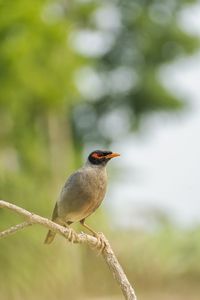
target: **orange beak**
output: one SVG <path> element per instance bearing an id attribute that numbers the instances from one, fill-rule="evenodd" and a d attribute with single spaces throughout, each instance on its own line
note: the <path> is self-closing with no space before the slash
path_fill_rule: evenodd
<path id="1" fill-rule="evenodd" d="M 106 159 L 107 157 L 108 159 L 120 156 L 120 154 L 118 153 L 113 153 L 106 155 Z"/>

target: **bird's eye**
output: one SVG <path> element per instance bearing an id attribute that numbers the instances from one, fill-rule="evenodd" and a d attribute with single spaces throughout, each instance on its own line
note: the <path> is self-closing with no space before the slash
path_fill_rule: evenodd
<path id="1" fill-rule="evenodd" d="M 96 153 L 96 152 L 92 154 L 92 157 L 95 158 L 99 159 L 99 158 L 103 156 L 99 153 Z"/>

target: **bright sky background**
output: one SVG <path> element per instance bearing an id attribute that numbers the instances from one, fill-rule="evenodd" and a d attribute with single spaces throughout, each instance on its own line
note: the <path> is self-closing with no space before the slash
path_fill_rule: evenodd
<path id="1" fill-rule="evenodd" d="M 191 106 L 186 113 L 175 117 L 169 116 L 159 116 L 150 118 L 144 123 L 145 135 L 131 136 L 122 139 L 120 136 L 120 142 L 113 145 L 112 150 L 117 151 L 122 153 L 122 157 L 115 162 L 122 170 L 120 175 L 112 181 L 115 182 L 109 192 L 107 198 L 106 205 L 112 212 L 115 222 L 124 226 L 131 225 L 141 227 L 145 227 L 149 226 L 149 220 L 144 213 L 151 209 L 160 209 L 166 211 L 172 221 L 178 225 L 184 226 L 190 226 L 200 223 L 200 52 L 195 55 L 186 59 L 182 59 L 169 67 L 165 68 L 161 73 L 164 82 L 171 90 L 179 93 L 187 102 Z M 200 6 L 195 6 L 182 14 L 181 21 L 183 28 L 200 36 Z"/>

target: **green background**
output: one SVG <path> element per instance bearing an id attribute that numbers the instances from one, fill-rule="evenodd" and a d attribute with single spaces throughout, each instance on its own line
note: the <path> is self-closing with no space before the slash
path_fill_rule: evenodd
<path id="1" fill-rule="evenodd" d="M 193 53 L 199 49 L 199 40 L 181 29 L 178 20 L 180 12 L 188 5 L 192 5 L 196 1 L 132 1 L 55 1 L 29 0 L 6 1 L 0 0 L 0 194 L 0 198 L 11 202 L 43 216 L 49 217 L 61 186 L 68 175 L 83 163 L 84 150 L 100 144 L 102 148 L 109 147 L 115 140 L 115 135 L 102 130 L 101 123 L 110 118 L 112 112 L 123 112 L 123 117 L 127 123 L 127 133 L 137 131 L 145 118 L 152 113 L 168 112 L 171 116 L 187 112 L 187 106 L 184 100 L 171 94 L 161 83 L 158 74 L 161 67 L 179 58 Z M 121 293 L 101 258 L 85 246 L 71 245 L 58 236 L 55 243 L 48 247 L 42 244 L 47 230 L 37 225 L 0 241 L 0 300 L 35 299 L 107 299 L 121 299 Z M 130 280 L 135 286 L 139 299 L 197 299 L 200 274 L 200 267 L 198 263 L 200 256 L 200 235 L 199 228 L 183 231 L 173 227 L 167 220 L 160 220 L 157 231 L 150 233 L 129 229 L 114 229 L 108 213 L 101 209 L 89 221 L 90 225 L 106 234 Z M 83 51 L 75 44 L 81 33 L 83 49 L 94 49 L 86 37 L 87 33 L 94 34 L 98 33 L 103 39 L 104 47 L 107 39 L 109 43 L 107 49 L 99 47 L 99 53 Z M 1 231 L 23 219 L 7 211 L 0 209 L 0 225 Z M 100 89 L 91 86 L 89 93 L 81 93 L 79 86 L 92 71 L 97 78 Z M 107 20 L 97 22 L 98 13 L 107 8 Z M 129 86 L 125 85 L 123 74 L 127 75 L 131 82 Z M 108 23 L 109 18 L 118 15 L 117 21 Z M 77 224 L 76 229 L 81 230 Z"/>

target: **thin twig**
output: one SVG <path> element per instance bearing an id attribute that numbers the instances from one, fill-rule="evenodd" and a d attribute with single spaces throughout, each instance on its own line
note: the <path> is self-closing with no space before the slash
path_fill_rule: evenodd
<path id="1" fill-rule="evenodd" d="M 27 220 L 26 222 L 16 225 L 0 233 L 0 238 L 6 237 L 30 225 L 35 224 L 39 224 L 59 234 L 68 239 L 70 235 L 69 229 L 59 225 L 51 221 L 36 214 L 30 212 L 20 207 L 5 201 L 0 200 L 0 208 L 6 208 L 17 213 L 18 214 L 24 216 Z M 103 235 L 104 241 L 105 239 L 106 246 L 103 251 L 102 255 L 104 259 L 112 273 L 115 279 L 119 285 L 123 293 L 126 300 L 137 300 L 134 290 L 127 278 L 113 251 L 109 243 Z M 77 235 L 76 243 L 84 243 L 88 245 L 93 248 L 98 244 L 98 239 L 95 237 L 85 233 L 81 233 Z"/>
<path id="2" fill-rule="evenodd" d="M 10 235 L 15 233 L 20 230 L 21 230 L 31 225 L 32 225 L 32 223 L 28 221 L 25 221 L 25 222 L 15 225 L 4 231 L 0 232 L 0 239 L 3 238 L 4 238 Z"/>

